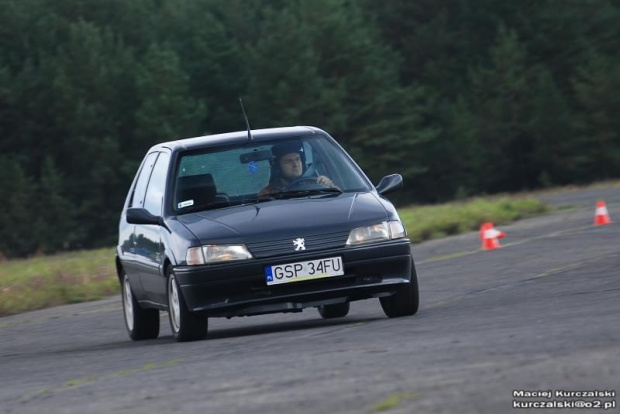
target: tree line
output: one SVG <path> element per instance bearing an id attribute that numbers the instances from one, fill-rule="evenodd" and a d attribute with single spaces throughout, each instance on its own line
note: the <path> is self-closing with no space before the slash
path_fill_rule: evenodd
<path id="1" fill-rule="evenodd" d="M 245 129 L 237 98 L 242 96 L 253 128 L 310 124 L 327 130 L 353 155 L 375 183 L 384 175 L 398 171 L 405 179 L 405 189 L 395 196 L 398 203 L 435 202 L 481 194 L 583 182 L 620 176 L 620 24 L 619 0 L 553 0 L 521 1 L 487 0 L 279 0 L 0 0 L 0 159 L 0 254 L 5 257 L 114 245 L 123 200 L 144 153 L 151 145 L 165 140 Z"/>

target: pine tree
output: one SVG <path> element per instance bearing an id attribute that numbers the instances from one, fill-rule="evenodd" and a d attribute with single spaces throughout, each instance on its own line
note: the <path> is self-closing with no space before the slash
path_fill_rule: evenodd
<path id="1" fill-rule="evenodd" d="M 618 93 L 620 86 L 620 60 L 616 55 L 610 56 L 594 55 L 587 64 L 579 68 L 578 72 L 573 81 L 580 115 L 576 118 L 574 124 L 578 137 L 573 155 L 577 165 L 577 171 L 590 179 L 596 179 L 616 177 L 620 176 L 620 121 L 618 117 L 620 110 L 620 97 Z"/>
<path id="2" fill-rule="evenodd" d="M 163 45 L 177 55 L 180 68 L 188 78 L 189 86 L 187 92 L 189 97 L 200 102 L 205 106 L 200 125 L 200 134 L 226 132 L 245 127 L 240 114 L 238 98 L 247 91 L 247 74 L 250 69 L 247 58 L 242 52 L 241 35 L 230 23 L 231 15 L 221 16 L 231 5 L 220 0 L 205 2 L 181 2 L 169 0 L 162 2 L 160 16 L 157 20 L 156 38 L 152 42 Z M 244 12 L 251 8 L 249 2 L 244 2 L 234 12 L 235 19 L 244 16 Z M 250 17 L 246 16 L 245 22 L 251 21 Z"/>
<path id="3" fill-rule="evenodd" d="M 150 146 L 159 142 L 194 136 L 199 133 L 199 126 L 205 115 L 205 106 L 189 96 L 189 76 L 181 69 L 179 56 L 172 50 L 164 46 L 153 44 L 148 50 L 136 72 L 136 92 L 139 103 L 135 113 L 134 145 L 141 147 L 143 155 Z"/>
<path id="4" fill-rule="evenodd" d="M 38 247 L 38 240 L 33 223 L 35 215 L 33 206 L 36 201 L 36 185 L 24 173 L 22 168 L 17 161 L 6 156 L 0 156 L 0 197 L 3 201 L 3 211 L 0 215 L 0 228 L 2 232 L 0 239 L 0 256 L 10 257 L 25 256 L 33 253 Z"/>
<path id="5" fill-rule="evenodd" d="M 413 193 L 415 178 L 428 168 L 421 149 L 436 137 L 437 129 L 429 125 L 434 95 L 427 89 L 414 85 L 404 88 L 400 86 L 398 74 L 399 57 L 378 42 L 378 34 L 356 4 L 340 0 L 287 2 L 288 7 L 283 10 L 266 10 L 260 32 L 266 34 L 260 37 L 253 49 L 252 62 L 253 73 L 250 89 L 251 103 L 263 125 L 272 126 L 310 124 L 322 127 L 336 137 L 354 156 L 375 182 L 387 173 L 401 172 L 405 177 L 406 187 Z"/>
<path id="6" fill-rule="evenodd" d="M 40 183 L 37 187 L 34 208 L 35 216 L 34 227 L 38 248 L 44 252 L 49 253 L 70 248 L 75 240 L 79 239 L 81 235 L 79 234 L 81 226 L 76 225 L 75 218 L 76 211 L 69 200 L 65 197 L 64 181 L 54 164 L 51 157 L 47 157 L 42 167 Z"/>
<path id="7" fill-rule="evenodd" d="M 331 104 L 322 100 L 323 80 L 318 74 L 319 58 L 312 43 L 312 29 L 304 20 L 294 2 L 289 7 L 278 11 L 268 8 L 264 11 L 264 21 L 260 27 L 261 34 L 251 50 L 249 65 L 252 69 L 247 101 L 247 107 L 251 115 L 253 127 L 270 127 L 317 123 L 325 104 Z"/>
<path id="8" fill-rule="evenodd" d="M 528 159 L 533 146 L 532 139 L 525 129 L 531 115 L 527 110 L 529 89 L 532 81 L 532 73 L 528 70 L 526 58 L 527 54 L 525 47 L 521 44 L 515 31 L 499 25 L 495 44 L 490 50 L 490 64 L 476 67 L 470 71 L 471 90 L 465 100 L 468 105 L 460 107 L 464 111 L 460 116 L 473 118 L 469 122 L 473 129 L 466 132 L 476 150 L 470 162 L 474 165 L 478 182 L 477 186 L 478 190 L 494 192 L 504 190 L 516 190 L 528 187 L 533 180 L 530 173 Z"/>
<path id="9" fill-rule="evenodd" d="M 557 84 L 555 79 L 549 71 L 541 68 L 536 74 L 532 84 L 530 101 L 528 105 L 529 120 L 525 127 L 527 134 L 531 135 L 533 144 L 531 154 L 528 160 L 530 164 L 531 180 L 538 177 L 535 181 L 529 183 L 533 186 L 546 186 L 571 183 L 579 180 L 576 174 L 574 139 L 575 141 L 575 134 L 572 122 L 573 116 L 568 99 Z"/>

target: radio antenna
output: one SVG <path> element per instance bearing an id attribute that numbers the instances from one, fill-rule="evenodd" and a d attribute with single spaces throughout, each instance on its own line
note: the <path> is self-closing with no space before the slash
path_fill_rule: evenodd
<path id="1" fill-rule="evenodd" d="M 251 133 L 251 129 L 249 123 L 248 118 L 245 111 L 243 104 L 242 98 L 240 97 L 239 99 L 241 107 L 245 121 L 247 126 L 248 136 L 248 142 L 252 142 L 253 140 L 252 134 Z"/>

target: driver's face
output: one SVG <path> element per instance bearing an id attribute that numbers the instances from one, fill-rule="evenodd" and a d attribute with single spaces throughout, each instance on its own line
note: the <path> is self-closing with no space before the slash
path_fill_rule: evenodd
<path id="1" fill-rule="evenodd" d="M 283 175 L 286 179 L 291 180 L 297 179 L 301 176 L 303 171 L 301 159 L 299 153 L 293 153 L 285 154 L 280 160 L 280 167 Z"/>

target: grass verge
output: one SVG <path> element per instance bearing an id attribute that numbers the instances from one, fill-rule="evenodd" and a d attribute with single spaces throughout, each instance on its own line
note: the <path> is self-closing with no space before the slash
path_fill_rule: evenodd
<path id="1" fill-rule="evenodd" d="M 96 250 L 84 251 L 0 262 L 0 317 L 63 304 L 89 301 L 120 293 L 114 265 L 114 248 L 105 248 Z M 405 225 L 412 240 L 416 242 L 452 235 L 478 229 L 481 223 L 491 221 L 497 225 L 547 212 L 550 208 L 538 200 L 530 198 L 506 197 L 497 199 L 483 198 L 432 206 L 410 207 L 399 209 L 399 214 Z"/>
<path id="2" fill-rule="evenodd" d="M 51 256 L 41 256 L 28 259 L 0 262 L 0 316 L 4 316 L 69 303 L 75 303 L 95 300 L 121 292 L 116 274 L 114 262 L 114 248 L 101 249 L 59 254 Z"/>
<path id="3" fill-rule="evenodd" d="M 479 229 L 480 225 L 485 222 L 492 222 L 496 225 L 505 224 L 516 220 L 541 214 L 550 210 L 549 206 L 534 198 L 503 197 L 498 199 L 488 198 L 478 198 L 462 202 L 455 202 L 431 206 L 410 207 L 399 209 L 399 214 L 408 232 L 409 236 L 414 242 L 419 242 L 449 236 Z"/>

